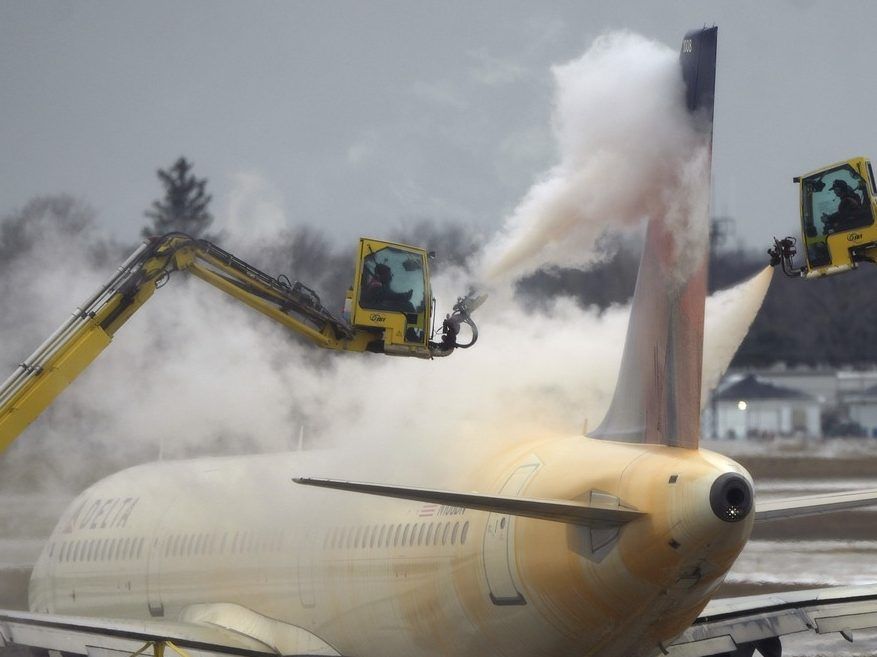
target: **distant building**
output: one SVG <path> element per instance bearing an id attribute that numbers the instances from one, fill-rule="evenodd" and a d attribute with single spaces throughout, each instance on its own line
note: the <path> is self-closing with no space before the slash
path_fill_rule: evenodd
<path id="1" fill-rule="evenodd" d="M 764 381 L 752 374 L 741 377 L 737 376 L 730 380 L 713 395 L 708 419 L 704 424 L 707 433 L 716 438 L 730 438 L 792 436 L 821 437 L 821 401 L 818 397 L 801 391 Z"/>
<path id="2" fill-rule="evenodd" d="M 845 395 L 845 404 L 849 421 L 859 426 L 864 434 L 873 437 L 877 437 L 877 384 L 860 392 L 850 392 Z"/>

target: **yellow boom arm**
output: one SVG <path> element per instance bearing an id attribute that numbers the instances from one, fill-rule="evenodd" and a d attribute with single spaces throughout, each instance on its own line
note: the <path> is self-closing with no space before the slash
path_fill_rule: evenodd
<path id="1" fill-rule="evenodd" d="M 446 319 L 443 340 L 438 344 L 409 328 L 407 337 L 379 326 L 359 326 L 335 317 L 322 306 L 315 292 L 298 282 L 292 284 L 264 273 L 209 242 L 177 233 L 145 241 L 119 268 L 115 275 L 73 312 L 72 316 L 26 359 L 0 387 L 0 451 L 4 450 L 110 343 L 116 331 L 143 305 L 174 271 L 187 271 L 324 348 L 361 352 L 366 351 L 428 358 L 449 355 L 458 345 L 455 339 L 461 322 L 469 324 L 477 336 L 469 314 L 483 299 L 459 299 L 454 314 Z M 408 320 L 428 325 L 432 303 L 428 298 L 418 313 L 381 308 L 384 324 L 392 324 L 398 314 L 402 328 Z M 392 251 L 427 260 L 424 250 L 392 244 Z M 428 294 L 428 273 L 422 269 L 425 290 Z"/>

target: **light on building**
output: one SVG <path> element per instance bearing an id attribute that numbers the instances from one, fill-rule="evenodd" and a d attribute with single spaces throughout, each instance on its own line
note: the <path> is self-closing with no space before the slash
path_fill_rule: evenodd
<path id="1" fill-rule="evenodd" d="M 742 401 L 738 401 L 737 406 L 739 410 L 743 411 L 747 409 L 747 405 L 746 401 L 740 400 Z"/>

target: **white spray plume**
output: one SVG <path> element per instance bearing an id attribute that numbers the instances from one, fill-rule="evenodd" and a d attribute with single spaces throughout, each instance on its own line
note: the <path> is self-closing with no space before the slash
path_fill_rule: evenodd
<path id="1" fill-rule="evenodd" d="M 704 407 L 712 390 L 719 384 L 721 377 L 727 369 L 757 314 L 768 291 L 774 270 L 770 267 L 765 267 L 762 271 L 734 287 L 714 293 L 707 300 L 705 316 L 704 339 L 704 364 L 701 406 Z"/>
<path id="2" fill-rule="evenodd" d="M 594 247 L 598 237 L 608 229 L 637 226 L 644 217 L 662 215 L 668 221 L 680 224 L 678 234 L 701 244 L 706 227 L 688 224 L 689 217 L 703 218 L 708 202 L 708 181 L 703 180 L 708 168 L 708 147 L 687 116 L 684 104 L 684 87 L 676 53 L 668 47 L 629 32 L 602 35 L 582 57 L 553 69 L 555 85 L 554 133 L 561 161 L 533 186 L 505 223 L 500 235 L 485 249 L 480 278 L 497 285 L 546 267 L 585 266 L 600 258 Z"/>
<path id="3" fill-rule="evenodd" d="M 684 215 L 672 207 L 687 184 L 697 161 L 682 154 L 697 141 L 679 108 L 681 88 L 675 52 L 626 32 L 600 38 L 584 57 L 554 70 L 559 89 L 555 125 L 563 161 L 528 193 L 498 238 L 488 245 L 482 263 L 497 288 L 477 315 L 481 338 L 475 347 L 432 362 L 367 354 L 315 355 L 315 347 L 290 338 L 283 329 L 195 280 L 174 280 L 119 332 L 106 354 L 71 387 L 19 442 L 38 440 L 44 457 L 80 473 L 101 453 L 128 453 L 134 461 L 212 451 L 274 451 L 295 448 L 302 426 L 306 445 L 341 445 L 362 455 L 331 475 L 441 486 L 461 472 L 461 456 L 467 463 L 518 440 L 581 432 L 585 422 L 594 427 L 608 406 L 617 376 L 629 308 L 613 307 L 600 314 L 561 297 L 542 309 L 522 308 L 514 299 L 513 278 L 542 266 L 582 264 L 599 256 L 594 244 L 607 226 L 629 226 L 655 211 Z M 12 350 L 2 346 L 2 360 L 13 364 L 25 354 L 20 342 L 49 333 L 78 299 L 112 272 L 92 266 L 83 255 L 71 274 L 71 256 L 84 253 L 93 236 L 85 233 L 80 240 L 45 241 L 43 270 L 21 269 L 5 284 L 17 303 L 29 303 L 32 321 L 25 326 L 8 320 L 3 333 L 22 337 Z M 717 347 L 706 350 L 704 370 L 710 383 L 723 371 L 758 307 L 767 283 L 708 302 L 707 340 Z M 266 231 L 247 231 L 241 207 L 263 208 L 267 227 L 278 225 L 279 202 L 257 178 L 242 176 L 232 202 L 224 227 L 236 254 L 257 266 Z M 470 273 L 452 269 L 433 279 L 433 292 L 446 307 L 464 288 Z M 39 282 L 82 280 L 85 287 L 71 299 L 70 286 Z M 724 318 L 714 323 L 709 317 L 716 305 Z M 4 458 L 15 458 L 17 444 Z"/>

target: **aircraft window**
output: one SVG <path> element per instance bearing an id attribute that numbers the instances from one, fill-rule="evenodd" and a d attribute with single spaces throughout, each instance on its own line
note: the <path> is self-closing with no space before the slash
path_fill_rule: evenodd
<path id="1" fill-rule="evenodd" d="M 107 539 L 100 539 L 97 545 L 96 556 L 96 560 L 104 561 L 105 556 L 107 545 Z"/>
<path id="2" fill-rule="evenodd" d="M 425 541 L 425 545 L 429 545 L 432 541 L 434 536 L 435 531 L 435 527 L 434 523 L 429 523 L 428 531 L 426 537 Z"/>
<path id="3" fill-rule="evenodd" d="M 50 558 L 53 557 L 54 549 L 54 543 L 50 543 L 49 546 L 49 556 Z"/>
<path id="4" fill-rule="evenodd" d="M 377 542 L 378 547 L 379 547 L 383 544 L 384 540 L 385 532 L 386 528 L 385 524 L 380 527 L 380 531 L 379 536 Z"/>
<path id="5" fill-rule="evenodd" d="M 459 527 L 460 523 L 458 522 L 457 521 L 454 525 L 451 537 L 451 545 L 456 544 L 457 534 L 458 536 Z"/>
<path id="6" fill-rule="evenodd" d="M 354 540 L 354 547 L 357 548 L 360 546 L 360 540 L 362 532 L 362 527 L 357 527 L 355 531 Z"/>
<path id="7" fill-rule="evenodd" d="M 62 543 L 59 554 L 59 561 L 62 562 L 65 560 L 67 548 L 67 544 L 66 543 Z"/>
<path id="8" fill-rule="evenodd" d="M 231 547 L 231 552 L 235 554 L 238 550 L 239 538 L 239 532 L 235 532 Z"/>
<path id="9" fill-rule="evenodd" d="M 370 534 L 369 547 L 372 548 L 374 547 L 375 541 L 378 531 L 378 530 L 377 526 L 372 526 L 370 529 Z"/>
<path id="10" fill-rule="evenodd" d="M 449 522 L 445 524 L 442 534 L 442 545 L 445 545 L 447 542 L 450 526 Z"/>
<path id="11" fill-rule="evenodd" d="M 205 538 L 203 534 L 198 534 L 196 540 L 194 550 L 194 554 L 202 554 L 204 546 L 204 538 Z"/>
<path id="12" fill-rule="evenodd" d="M 420 527 L 417 539 L 417 544 L 418 546 L 422 545 L 424 536 L 427 528 L 427 523 L 422 523 Z"/>
<path id="13" fill-rule="evenodd" d="M 469 521 L 466 521 L 463 526 L 462 532 L 461 535 L 461 544 L 465 544 L 468 533 L 469 525 Z"/>
<path id="14" fill-rule="evenodd" d="M 117 539 L 114 539 L 113 544 L 113 551 L 112 560 L 119 560 L 121 552 L 122 541 L 121 537 Z"/>
<path id="15" fill-rule="evenodd" d="M 401 541 L 401 545 L 404 546 L 407 544 L 407 541 L 410 529 L 410 524 L 406 524 L 402 537 Z"/>
<path id="16" fill-rule="evenodd" d="M 220 554 L 224 553 L 225 547 L 227 540 L 227 533 L 223 533 L 219 548 L 219 552 Z"/>
<path id="17" fill-rule="evenodd" d="M 136 558 L 141 558 L 143 545 L 144 543 L 144 537 L 143 539 L 142 537 L 138 539 L 137 544 L 137 549 Z"/>
<path id="18" fill-rule="evenodd" d="M 165 539 L 165 545 L 164 556 L 166 557 L 170 556 L 171 552 L 172 544 L 172 538 L 174 537 L 168 536 Z"/>
<path id="19" fill-rule="evenodd" d="M 86 561 L 92 561 L 94 557 L 95 547 L 95 540 L 89 540 L 87 544 Z"/>
<path id="20" fill-rule="evenodd" d="M 394 547 L 399 545 L 399 541 L 400 535 L 402 531 L 402 525 L 400 524 L 396 526 L 393 539 L 393 543 Z"/>

